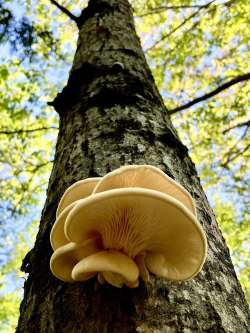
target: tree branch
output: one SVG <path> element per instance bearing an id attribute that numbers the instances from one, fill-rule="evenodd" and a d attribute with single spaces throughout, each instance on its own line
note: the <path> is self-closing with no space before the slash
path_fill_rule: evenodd
<path id="1" fill-rule="evenodd" d="M 236 77 L 231 80 L 226 82 L 220 86 L 208 93 L 196 98 L 189 102 L 185 104 L 173 109 L 168 111 L 169 114 L 171 115 L 189 108 L 194 105 L 202 101 L 204 101 L 216 95 L 230 87 L 240 82 L 245 81 L 250 79 L 250 73 L 245 73 L 247 74 L 240 75 Z"/>
<path id="2" fill-rule="evenodd" d="M 34 167 L 33 169 L 28 169 L 27 167 L 26 171 L 31 173 L 35 173 L 37 171 L 41 168 L 48 165 L 49 164 L 54 162 L 54 160 L 50 160 L 46 161 L 40 164 L 35 164 L 37 165 L 30 163 L 28 163 Z"/>
<path id="3" fill-rule="evenodd" d="M 142 17 L 150 15 L 159 13 L 163 11 L 177 9 L 184 9 L 197 8 L 204 7 L 201 5 L 189 5 L 191 6 L 185 5 L 179 5 L 174 6 L 162 6 L 154 8 L 150 11 L 137 16 L 138 17 Z"/>
<path id="4" fill-rule="evenodd" d="M 61 5 L 56 1 L 54 0 L 50 0 L 52 4 L 53 4 L 62 12 L 66 15 L 77 24 L 78 27 L 79 22 L 79 18 L 73 14 L 66 8 Z"/>
<path id="5" fill-rule="evenodd" d="M 221 163 L 221 167 L 226 168 L 227 170 L 229 163 L 230 163 L 234 161 L 243 154 L 248 151 L 249 151 L 250 145 L 249 143 L 247 146 L 242 149 L 237 151 L 238 152 L 233 152 L 231 156 L 230 155 L 224 163 Z"/>
<path id="6" fill-rule="evenodd" d="M 219 166 L 226 169 L 230 169 L 229 164 L 234 161 L 240 156 L 247 151 L 250 144 L 249 144 L 241 149 L 237 147 L 239 143 L 243 141 L 247 136 L 249 128 L 247 127 L 244 131 L 240 136 L 228 150 L 225 152 L 220 160 L 218 160 L 214 163 L 212 164 L 216 167 Z M 220 173 L 219 176 L 220 178 Z"/>
<path id="7" fill-rule="evenodd" d="M 162 11 L 180 9 L 184 9 L 201 8 L 205 6 L 203 5 L 174 5 L 172 6 L 161 6 L 153 8 L 151 11 L 144 13 L 140 15 L 135 16 L 138 17 L 142 17 L 157 14 L 162 12 Z M 214 4 L 217 6 L 222 5 L 226 6 L 230 6 L 235 0 L 228 0 L 230 1 L 220 4 Z"/>
<path id="8" fill-rule="evenodd" d="M 224 129 L 222 133 L 224 134 L 228 132 L 233 129 L 237 128 L 246 127 L 244 126 L 250 127 L 250 118 L 249 120 L 242 122 L 236 124 L 225 129 L 225 131 Z"/>
<path id="9" fill-rule="evenodd" d="M 19 129 L 11 131 L 7 130 L 0 130 L 0 134 L 8 135 L 21 134 L 26 133 L 30 133 L 40 131 L 44 131 L 54 129 L 52 130 L 57 129 L 59 128 L 52 126 L 50 127 L 43 127 L 31 129 Z"/>
<path id="10" fill-rule="evenodd" d="M 151 46 L 144 51 L 147 52 L 151 50 L 156 46 L 175 32 L 189 21 L 198 14 L 201 10 L 210 6 L 215 0 L 213 0 L 208 3 L 199 7 L 200 8 L 189 16 L 187 17 L 178 25 L 172 30 L 164 36 L 163 36 Z"/>

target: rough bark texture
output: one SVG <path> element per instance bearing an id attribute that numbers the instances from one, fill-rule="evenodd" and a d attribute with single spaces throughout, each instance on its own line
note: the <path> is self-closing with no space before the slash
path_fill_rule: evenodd
<path id="1" fill-rule="evenodd" d="M 90 0 L 89 6 L 82 13 L 78 45 L 68 84 L 55 100 L 54 105 L 60 116 L 60 126 L 53 170 L 50 178 L 47 199 L 42 215 L 39 231 L 34 249 L 24 258 L 23 269 L 30 274 L 25 284 L 25 291 L 17 333 L 52 333 L 137 332 L 141 333 L 210 332 L 249 332 L 249 314 L 247 304 L 233 268 L 228 250 L 200 184 L 194 165 L 188 155 L 187 149 L 180 141 L 172 125 L 144 57 L 139 40 L 135 32 L 131 8 L 127 0 Z M 194 280 L 179 284 L 174 284 L 152 276 L 149 284 L 145 285 L 141 282 L 137 289 L 117 289 L 107 285 L 101 286 L 93 279 L 83 283 L 70 284 L 61 282 L 52 276 L 49 269 L 49 260 L 52 252 L 49 242 L 49 234 L 55 219 L 55 214 L 58 202 L 65 189 L 77 180 L 92 176 L 101 176 L 123 164 L 146 164 L 158 166 L 186 188 L 196 201 L 199 220 L 206 232 L 208 239 L 208 257 L 203 270 Z"/>

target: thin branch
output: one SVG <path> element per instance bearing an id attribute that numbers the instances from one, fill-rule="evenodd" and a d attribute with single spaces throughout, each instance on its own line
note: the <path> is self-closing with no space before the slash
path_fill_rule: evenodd
<path id="1" fill-rule="evenodd" d="M 35 165 L 31 163 L 28 163 L 34 166 L 34 168 L 32 169 L 26 169 L 27 172 L 33 173 L 37 172 L 40 168 L 44 168 L 43 167 L 48 165 L 49 164 L 54 162 L 54 160 L 49 160 L 45 162 L 40 164 Z"/>
<path id="2" fill-rule="evenodd" d="M 204 101 L 216 95 L 230 87 L 240 82 L 242 82 L 250 79 L 250 73 L 245 73 L 247 74 L 240 75 L 236 77 L 231 80 L 226 82 L 220 86 L 208 93 L 196 98 L 185 104 L 173 109 L 168 111 L 169 114 L 171 115 L 189 108 L 194 105 L 202 101 Z"/>
<path id="3" fill-rule="evenodd" d="M 184 38 L 185 34 L 186 35 L 200 24 L 201 21 L 200 20 L 192 24 L 192 26 L 188 29 L 186 29 L 183 33 L 181 38 Z M 168 61 L 168 57 L 165 58 L 162 68 L 163 66 L 163 72 L 167 69 Z M 176 52 L 176 48 L 173 48 L 168 50 L 168 54 L 171 55 L 171 52 Z M 179 40 L 175 40 L 175 43 L 178 48 L 178 44 Z M 185 83 L 186 82 L 183 82 L 183 87 Z"/>
<path id="4" fill-rule="evenodd" d="M 151 11 L 144 13 L 140 15 L 135 16 L 138 17 L 143 17 L 147 16 L 161 13 L 161 12 L 169 10 L 182 9 L 200 8 L 204 6 L 204 5 L 175 5 L 173 6 L 161 6 L 153 8 Z M 235 0 L 228 0 L 230 1 L 220 4 L 214 4 L 217 6 L 222 5 L 226 6 L 230 6 Z"/>
<path id="5" fill-rule="evenodd" d="M 189 16 L 187 17 L 178 25 L 172 30 L 170 32 L 163 36 L 150 47 L 145 50 L 145 52 L 147 52 L 151 50 L 160 43 L 169 37 L 179 29 L 183 26 L 200 12 L 201 10 L 206 8 L 210 6 L 215 0 L 213 0 L 208 3 L 202 6 L 200 6 L 198 10 L 193 13 Z"/>
<path id="6" fill-rule="evenodd" d="M 244 126 L 250 127 L 250 118 L 249 120 L 242 122 L 236 124 L 225 129 L 225 131 L 224 129 L 222 133 L 224 134 L 232 130 L 233 129 L 237 128 L 246 127 Z"/>
<path id="7" fill-rule="evenodd" d="M 150 15 L 159 13 L 163 11 L 177 9 L 184 9 L 197 8 L 204 7 L 201 5 L 189 5 L 191 6 L 185 5 L 179 5 L 174 6 L 162 6 L 154 8 L 150 11 L 137 16 L 138 17 L 142 17 Z"/>
<path id="8" fill-rule="evenodd" d="M 12 131 L 6 130 L 0 130 L 0 134 L 8 135 L 21 134 L 26 133 L 30 133 L 40 131 L 52 130 L 56 130 L 59 128 L 57 127 L 52 126 L 50 127 L 43 127 L 31 129 L 17 129 Z"/>
<path id="9" fill-rule="evenodd" d="M 79 18 L 73 14 L 66 8 L 61 5 L 56 1 L 54 0 L 50 0 L 52 4 L 53 4 L 62 12 L 66 15 L 77 24 L 78 27 L 79 19 Z"/>
<path id="10" fill-rule="evenodd" d="M 240 151 L 233 153 L 235 154 L 230 157 L 229 156 L 225 162 L 221 164 L 221 167 L 226 168 L 228 168 L 228 164 L 232 162 L 242 155 L 243 154 L 248 151 L 249 151 L 250 145 L 249 143 L 246 147 L 241 150 L 238 150 Z"/>
<path id="11" fill-rule="evenodd" d="M 248 130 L 248 126 L 244 131 L 243 133 L 233 145 L 233 146 L 229 148 L 229 149 L 224 155 L 222 159 L 225 159 L 226 157 L 226 161 L 224 162 L 221 161 L 220 166 L 224 168 L 228 168 L 228 164 L 236 159 L 242 154 L 249 149 L 247 148 L 250 144 L 241 150 L 239 148 L 237 151 L 237 145 L 247 136 Z"/>

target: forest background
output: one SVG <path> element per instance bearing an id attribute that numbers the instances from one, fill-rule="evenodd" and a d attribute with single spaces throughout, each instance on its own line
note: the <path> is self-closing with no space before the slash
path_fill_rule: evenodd
<path id="1" fill-rule="evenodd" d="M 181 139 L 188 148 L 210 202 L 216 214 L 219 225 L 228 244 L 237 275 L 247 298 L 250 303 L 250 218 L 249 214 L 250 198 L 250 116 L 249 111 L 250 47 L 250 2 L 246 0 L 216 0 L 212 1 L 170 0 L 133 0 L 132 4 L 138 33 L 155 80 Z M 25 277 L 20 270 L 22 259 L 27 251 L 32 247 L 37 230 L 42 207 L 46 196 L 46 188 L 53 161 L 58 123 L 58 116 L 48 104 L 66 83 L 76 46 L 77 28 L 66 9 L 77 16 L 86 5 L 86 0 L 61 1 L 62 9 L 55 1 L 35 0 L 0 0 L 0 266 L 0 333 L 14 332 L 17 321 L 20 301 L 22 297 L 22 287 Z"/>

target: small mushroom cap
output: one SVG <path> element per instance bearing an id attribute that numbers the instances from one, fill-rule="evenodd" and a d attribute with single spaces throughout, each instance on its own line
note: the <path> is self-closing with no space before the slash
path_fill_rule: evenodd
<path id="1" fill-rule="evenodd" d="M 190 253 L 188 260 L 184 261 L 172 254 L 172 255 L 157 253 L 148 253 L 145 259 L 145 264 L 149 271 L 159 277 L 166 278 L 173 281 L 185 281 L 190 279 L 196 276 L 201 270 L 205 260 L 205 256 L 200 262 L 198 257 L 193 256 L 193 253 Z M 176 262 L 179 260 L 179 263 Z M 192 268 L 196 267 L 196 269 Z"/>
<path id="2" fill-rule="evenodd" d="M 73 202 L 91 195 L 94 188 L 98 182 L 101 178 L 96 177 L 98 178 L 89 178 L 82 180 L 76 182 L 67 189 L 64 193 L 60 201 L 57 209 L 56 216 L 57 216 L 69 205 Z"/>
<path id="3" fill-rule="evenodd" d="M 69 241 L 66 236 L 64 232 L 64 225 L 67 217 L 72 208 L 76 205 L 78 201 L 76 201 L 72 203 L 63 210 L 57 218 L 51 230 L 50 237 L 50 239 L 51 245 L 54 251 L 58 248 L 68 243 L 69 243 Z"/>
<path id="4" fill-rule="evenodd" d="M 77 244 L 72 242 L 60 247 L 55 251 L 51 257 L 50 262 L 50 268 L 54 276 L 63 281 L 68 282 L 73 282 L 71 275 L 74 267 L 78 262 L 87 256 L 91 255 L 96 252 L 100 250 L 98 246 L 98 239 L 89 239 L 81 244 Z M 93 276 L 93 274 L 89 274 L 89 278 Z"/>
<path id="5" fill-rule="evenodd" d="M 196 210 L 194 202 L 190 194 L 186 190 L 185 188 L 168 176 L 162 171 L 154 166 L 146 165 L 130 165 L 128 166 L 122 167 L 111 172 L 104 176 L 97 184 L 93 192 L 93 193 L 97 193 L 102 192 L 113 189 L 120 188 L 136 187 L 155 190 L 169 195 L 173 197 L 177 200 L 181 202 L 185 206 L 194 214 L 196 214 Z"/>
<path id="6" fill-rule="evenodd" d="M 127 256 L 120 252 L 112 250 L 108 251 L 102 251 L 89 256 L 81 260 L 74 268 L 72 272 L 72 276 L 75 281 L 82 281 L 87 279 L 90 274 L 95 274 L 98 272 L 103 272 L 103 277 L 108 280 L 108 282 L 117 287 L 122 287 L 122 279 L 126 283 L 136 284 L 139 276 L 139 271 L 137 266 L 133 260 Z"/>
<path id="7" fill-rule="evenodd" d="M 66 218 L 70 211 L 75 205 L 79 200 L 91 195 L 92 192 L 97 183 L 101 178 L 87 178 L 89 179 L 82 180 L 75 183 L 66 190 L 59 203 L 56 215 L 57 218 L 53 226 L 51 231 L 50 238 L 51 245 L 54 250 L 68 243 L 69 241 L 65 235 L 64 230 L 64 225 Z"/>
<path id="8" fill-rule="evenodd" d="M 170 273 L 163 275 L 173 280 L 180 280 L 189 278 L 198 272 L 205 259 L 206 253 L 206 237 L 200 225 L 193 214 L 179 201 L 168 195 L 154 190 L 134 188 L 124 188 L 111 190 L 99 193 L 80 201 L 71 211 L 66 219 L 65 228 L 65 232 L 68 238 L 74 242 L 79 242 L 91 237 L 95 234 L 101 234 L 104 249 L 113 249 L 125 253 L 132 258 L 144 252 L 148 253 L 159 253 L 164 255 L 165 264 Z"/>

